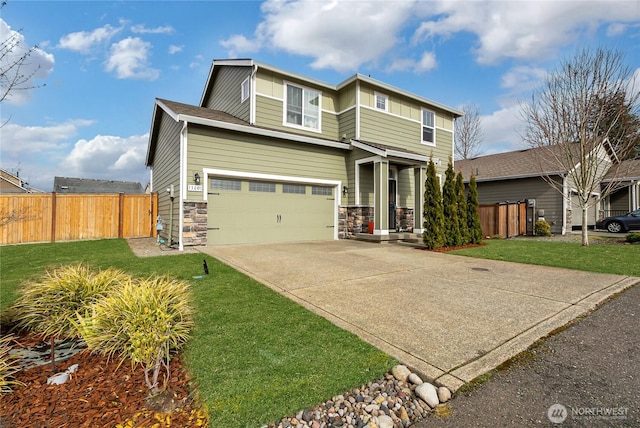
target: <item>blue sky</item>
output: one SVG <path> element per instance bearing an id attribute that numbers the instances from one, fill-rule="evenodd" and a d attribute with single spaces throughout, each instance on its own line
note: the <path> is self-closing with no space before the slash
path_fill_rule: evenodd
<path id="1" fill-rule="evenodd" d="M 149 173 L 144 164 L 155 97 L 193 104 L 199 103 L 212 59 L 250 58 L 335 85 L 358 72 L 455 108 L 473 102 L 480 109 L 484 136 L 480 151 L 486 154 L 522 148 L 517 130 L 521 125 L 518 105 L 558 62 L 583 47 L 605 47 L 626 51 L 626 63 L 635 73 L 635 80 L 640 83 L 640 1 L 458 1 L 327 1 L 311 0 L 223 1 L 33 1 L 9 0 L 0 17 L 0 36 L 4 40 L 18 30 L 20 43 L 13 55 L 35 45 L 39 46 L 22 70 L 33 75 L 29 85 L 39 87 L 12 92 L 0 105 L 0 168 L 17 171 L 35 187 L 50 193 L 54 176 L 60 176 L 148 182 Z"/>

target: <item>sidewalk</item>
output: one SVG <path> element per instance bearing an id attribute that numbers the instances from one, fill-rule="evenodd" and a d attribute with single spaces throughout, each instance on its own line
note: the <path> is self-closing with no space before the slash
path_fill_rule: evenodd
<path id="1" fill-rule="evenodd" d="M 564 418 L 563 427 L 597 427 L 640 426 L 640 377 L 637 372 L 640 365 L 640 339 L 637 332 L 640 322 L 640 286 L 635 286 L 609 301 L 585 318 L 563 331 L 548 338 L 516 359 L 509 368 L 497 372 L 486 383 L 459 394 L 450 402 L 451 416 L 444 418 L 430 417 L 414 425 L 415 428 L 445 427 L 492 426 L 554 426 L 552 420 L 559 422 Z M 549 419 L 548 412 L 553 404 L 556 411 Z"/>

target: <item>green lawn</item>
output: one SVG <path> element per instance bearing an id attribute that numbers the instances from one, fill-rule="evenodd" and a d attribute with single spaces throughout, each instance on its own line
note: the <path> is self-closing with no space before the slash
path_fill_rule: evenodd
<path id="1" fill-rule="evenodd" d="M 450 252 L 455 254 L 473 257 L 566 268 L 586 271 L 636 276 L 640 277 L 640 245 L 620 245 L 598 244 L 594 243 L 588 247 L 583 247 L 578 243 L 539 241 L 525 238 L 521 239 L 493 240 L 485 241 L 486 245 L 478 247 Z"/>
<path id="2" fill-rule="evenodd" d="M 314 405 L 380 377 L 397 362 L 384 353 L 275 292 L 212 258 L 198 254 L 189 254 L 148 258 L 136 258 L 124 240 L 102 240 L 65 243 L 0 246 L 0 308 L 3 312 L 16 299 L 16 291 L 21 281 L 39 277 L 47 267 L 84 262 L 95 268 L 120 268 L 136 276 L 147 276 L 153 274 L 169 274 L 180 279 L 189 280 L 192 286 L 196 325 L 184 355 L 200 397 L 209 410 L 212 427 L 256 427 Z M 207 258 L 210 274 L 201 280 L 192 277 L 202 274 L 202 258 Z"/>

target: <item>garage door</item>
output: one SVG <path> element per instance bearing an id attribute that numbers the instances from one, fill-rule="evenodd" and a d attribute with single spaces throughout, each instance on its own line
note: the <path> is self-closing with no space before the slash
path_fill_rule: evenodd
<path id="1" fill-rule="evenodd" d="M 207 239 L 209 245 L 252 243 L 264 243 L 313 240 L 334 240 L 335 187 L 329 186 L 321 186 L 294 183 L 244 180 L 220 178 L 211 178 L 209 182 L 208 207 L 208 230 Z"/>

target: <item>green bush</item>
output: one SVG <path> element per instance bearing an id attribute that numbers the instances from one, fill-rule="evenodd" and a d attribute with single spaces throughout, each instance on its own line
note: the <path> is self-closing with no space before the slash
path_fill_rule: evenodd
<path id="1" fill-rule="evenodd" d="M 640 232 L 631 232 L 626 235 L 625 240 L 630 243 L 640 242 Z"/>
<path id="2" fill-rule="evenodd" d="M 17 328 L 27 330 L 40 335 L 45 340 L 49 339 L 51 343 L 52 366 L 56 367 L 53 356 L 54 339 L 59 338 L 65 339 L 77 336 L 77 331 L 74 326 L 74 322 L 77 311 L 83 310 L 89 305 L 107 295 L 110 290 L 130 277 L 123 272 L 113 269 L 109 269 L 97 272 L 91 271 L 87 265 L 80 265 L 65 266 L 46 272 L 42 280 L 25 283 L 18 288 L 18 297 L 12 308 L 13 317 Z"/>
<path id="3" fill-rule="evenodd" d="M 165 277 L 152 277 L 142 280 L 130 280 L 104 298 L 98 301 L 82 316 L 78 314 L 76 325 L 88 347 L 110 357 L 119 355 L 121 363 L 130 358 L 133 369 L 138 363 L 144 367 L 145 381 L 152 394 L 160 391 L 158 379 L 161 367 L 166 369 L 165 387 L 169 372 L 169 364 L 172 352 L 181 348 L 189 337 L 189 331 L 193 324 L 189 287 L 188 282 L 175 280 Z"/>
<path id="4" fill-rule="evenodd" d="M 16 372 L 20 371 L 18 364 L 19 358 L 9 354 L 11 348 L 10 343 L 13 338 L 13 335 L 6 335 L 0 338 L 0 395 L 11 392 L 14 386 L 23 385 L 23 383 L 16 380 L 13 376 Z"/>
<path id="5" fill-rule="evenodd" d="M 534 234 L 537 236 L 551 236 L 551 228 L 549 224 L 544 220 L 537 220 L 534 226 Z"/>

